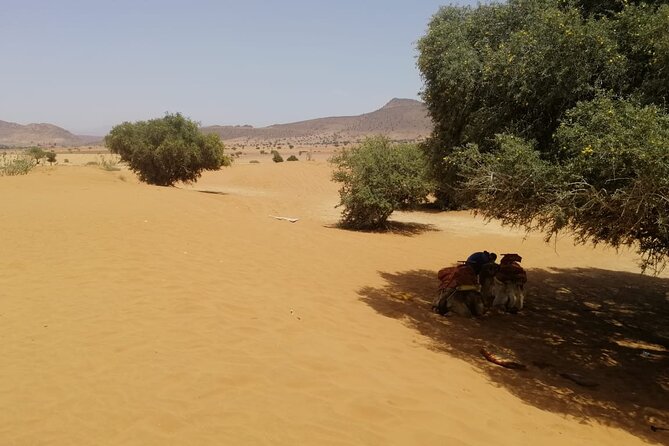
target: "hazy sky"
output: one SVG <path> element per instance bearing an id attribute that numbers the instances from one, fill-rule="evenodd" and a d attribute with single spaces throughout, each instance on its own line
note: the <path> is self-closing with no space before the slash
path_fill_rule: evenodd
<path id="1" fill-rule="evenodd" d="M 22 123 L 49 122 L 77 133 L 103 134 L 116 123 L 163 116 L 165 112 L 179 112 L 204 124 L 248 124 L 259 126 L 334 115 L 353 115 L 372 111 L 394 97 L 417 98 L 422 85 L 416 65 L 415 41 L 424 34 L 429 19 L 446 0 L 397 0 L 181 1 L 159 0 L 54 1 L 0 0 L 0 120 Z M 476 2 L 461 0 L 459 4 Z"/>

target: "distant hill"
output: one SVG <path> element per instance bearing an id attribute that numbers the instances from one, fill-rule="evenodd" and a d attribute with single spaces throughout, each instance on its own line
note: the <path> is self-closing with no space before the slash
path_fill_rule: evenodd
<path id="1" fill-rule="evenodd" d="M 351 140 L 358 140 L 366 136 L 381 134 L 396 140 L 418 140 L 429 136 L 432 130 L 432 123 L 427 114 L 427 110 L 422 102 L 410 99 L 401 99 L 395 98 L 376 111 L 356 116 L 331 117 L 315 119 L 286 124 L 280 124 L 259 128 L 255 128 L 251 126 L 213 126 L 203 127 L 202 131 L 208 133 L 216 133 L 225 141 L 233 140 L 243 142 L 284 139 L 304 143 L 333 142 Z"/>
<path id="2" fill-rule="evenodd" d="M 348 141 L 358 141 L 366 136 L 381 134 L 395 140 L 420 140 L 429 136 L 432 130 L 432 123 L 422 102 L 410 99 L 401 99 L 395 98 L 376 111 L 356 116 L 328 117 L 258 128 L 250 126 L 210 126 L 201 128 L 204 133 L 217 133 L 224 140 L 246 144 L 258 142 L 283 140 L 303 144 L 329 144 Z M 45 123 L 24 125 L 0 120 L 0 146 L 30 146 L 34 145 L 51 146 L 74 146 L 101 143 L 102 137 L 76 135 L 60 127 Z"/>
<path id="3" fill-rule="evenodd" d="M 13 146 L 47 145 L 70 146 L 95 143 L 100 141 L 101 137 L 75 135 L 68 131 L 60 127 L 50 124 L 43 123 L 22 125 L 20 124 L 0 120 L 0 145 Z"/>

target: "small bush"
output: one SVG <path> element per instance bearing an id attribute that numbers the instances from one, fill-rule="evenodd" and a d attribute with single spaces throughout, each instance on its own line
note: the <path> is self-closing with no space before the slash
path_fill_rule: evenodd
<path id="1" fill-rule="evenodd" d="M 65 158 L 63 162 L 65 163 L 69 163 L 69 159 Z"/>
<path id="2" fill-rule="evenodd" d="M 288 157 L 286 161 L 298 161 L 298 158 L 294 155 L 290 155 L 292 156 Z"/>
<path id="3" fill-rule="evenodd" d="M 0 175 L 14 176 L 17 175 L 24 175 L 30 172 L 35 166 L 31 158 L 26 156 L 19 156 L 19 157 L 8 160 L 6 160 L 4 156 L 0 164 Z"/>
<path id="4" fill-rule="evenodd" d="M 54 162 L 56 162 L 56 158 L 57 154 L 55 152 L 51 151 L 47 152 L 46 153 L 46 161 L 53 165 Z"/>
<path id="5" fill-rule="evenodd" d="M 253 160 L 249 161 L 249 163 L 256 164 L 256 163 L 260 163 L 260 161 L 256 160 Z"/>
<path id="6" fill-rule="evenodd" d="M 276 163 L 282 162 L 284 161 L 283 158 L 278 151 L 274 150 L 271 152 L 273 156 L 272 161 Z"/>
<path id="7" fill-rule="evenodd" d="M 99 163 L 98 163 L 101 168 L 106 171 L 120 171 L 121 169 L 118 165 L 119 160 L 112 156 L 110 157 L 101 156 L 100 159 Z"/>
<path id="8" fill-rule="evenodd" d="M 354 229 L 374 229 L 383 227 L 394 210 L 407 209 L 424 202 L 432 185 L 427 179 L 426 163 L 422 153 L 417 146 L 408 144 L 394 144 L 385 137 L 367 138 L 359 147 L 344 149 L 330 160 L 335 168 L 332 177 L 333 181 L 341 183 L 339 206 L 343 206 L 342 219 L 342 226 Z"/>

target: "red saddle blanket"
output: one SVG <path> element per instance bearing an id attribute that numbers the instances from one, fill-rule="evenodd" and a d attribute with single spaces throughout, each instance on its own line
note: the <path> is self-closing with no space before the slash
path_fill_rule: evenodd
<path id="1" fill-rule="evenodd" d="M 475 272 L 472 267 L 466 264 L 462 264 L 455 266 L 443 268 L 439 271 L 437 276 L 441 283 L 439 289 L 453 288 L 457 288 L 461 286 L 471 286 L 478 287 L 478 279 Z"/>
<path id="2" fill-rule="evenodd" d="M 515 262 L 507 262 L 505 263 L 501 263 L 497 272 L 495 276 L 496 279 L 504 283 L 514 282 L 523 284 L 527 282 L 527 276 L 525 271 L 519 263 Z"/>

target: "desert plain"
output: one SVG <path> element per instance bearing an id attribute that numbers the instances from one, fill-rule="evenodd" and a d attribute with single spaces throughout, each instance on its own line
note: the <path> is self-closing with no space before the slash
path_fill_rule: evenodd
<path id="1" fill-rule="evenodd" d="M 140 183 L 129 170 L 105 171 L 97 166 L 67 165 L 43 166 L 24 176 L 0 178 L 0 445 L 523 445 L 610 445 L 669 444 L 669 431 L 653 431 L 650 427 L 669 427 L 669 274 L 640 275 L 635 252 L 575 244 L 567 234 L 547 245 L 541 235 L 506 228 L 464 212 L 425 211 L 393 214 L 390 232 L 354 232 L 338 228 L 337 185 L 330 181 L 331 168 L 324 159 L 274 164 L 267 158 L 251 165 L 245 157 L 218 172 L 206 172 L 196 184 L 161 188 Z M 437 316 L 429 308 L 437 290 L 436 271 L 482 249 L 521 253 L 528 277 L 526 308 L 518 315 L 490 314 L 478 319 Z M 525 370 L 509 370 L 486 361 L 478 351 L 489 345 L 527 365 Z M 299 218 L 293 223 L 273 217 Z"/>

